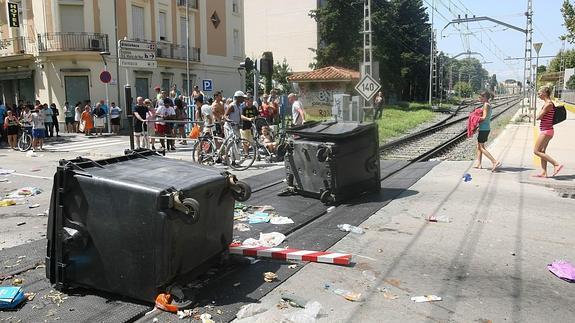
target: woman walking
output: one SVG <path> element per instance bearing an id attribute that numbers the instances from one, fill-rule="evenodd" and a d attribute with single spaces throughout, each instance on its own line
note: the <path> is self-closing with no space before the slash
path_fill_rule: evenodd
<path id="1" fill-rule="evenodd" d="M 483 104 L 482 111 L 482 116 L 480 119 L 478 130 L 477 157 L 477 162 L 474 168 L 481 169 L 482 167 L 482 157 L 484 156 L 488 158 L 492 163 L 492 172 L 496 171 L 501 165 L 501 162 L 497 161 L 490 153 L 485 147 L 485 143 L 488 139 L 490 131 L 490 125 L 492 113 L 492 108 L 488 101 L 494 96 L 490 92 L 486 91 L 482 91 L 479 97 L 480 102 Z"/>
<path id="2" fill-rule="evenodd" d="M 78 101 L 75 106 L 74 111 L 75 111 L 74 120 L 74 129 L 76 133 L 79 133 L 84 131 L 80 131 L 80 125 L 82 121 L 82 119 L 81 117 L 83 112 L 82 110 L 81 103 L 82 102 Z"/>
<path id="3" fill-rule="evenodd" d="M 550 97 L 551 92 L 549 87 L 542 87 L 537 94 L 539 98 L 545 102 L 536 120 L 540 120 L 540 132 L 534 147 L 534 154 L 540 158 L 540 164 L 543 171 L 539 174 L 535 175 L 535 177 L 543 178 L 547 177 L 547 164 L 550 163 L 554 166 L 554 170 L 552 177 L 557 175 L 563 167 L 563 165 L 559 163 L 546 153 L 546 149 L 550 141 L 554 137 L 553 118 L 554 120 L 555 107 Z"/>

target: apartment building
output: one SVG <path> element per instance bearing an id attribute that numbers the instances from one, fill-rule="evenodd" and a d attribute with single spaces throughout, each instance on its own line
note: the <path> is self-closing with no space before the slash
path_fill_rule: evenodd
<path id="1" fill-rule="evenodd" d="M 62 107 L 66 101 L 72 103 L 89 99 L 93 102 L 106 97 L 106 84 L 100 80 L 100 73 L 107 68 L 112 75 L 112 80 L 107 86 L 109 101 L 123 102 L 123 87 L 128 82 L 132 88 L 132 96 L 150 97 L 154 95 L 153 87 L 158 86 L 167 89 L 174 84 L 185 95 L 188 78 L 193 86 L 202 84 L 202 80 L 209 79 L 213 81 L 213 90 L 223 90 L 225 95 L 230 95 L 236 90 L 244 87 L 241 75 L 236 71 L 239 64 L 244 58 L 244 41 L 243 0 L 0 0 L 0 97 L 7 103 L 14 103 L 20 100 L 32 102 L 36 99 Z M 140 40 L 156 43 L 157 68 L 120 68 L 119 74 L 117 68 L 117 39 Z M 19 21 L 19 27 L 9 27 L 8 3 L 17 4 Z M 186 73 L 186 51 L 187 35 L 189 35 L 189 58 L 190 74 Z M 119 98 L 118 83 L 121 91 Z"/>
<path id="2" fill-rule="evenodd" d="M 309 16 L 310 11 L 324 5 L 325 0 L 294 0 L 290 1 L 278 0 L 250 0 L 245 2 L 245 20 L 246 56 L 259 59 L 263 52 L 272 51 L 274 55 L 274 60 L 281 62 L 284 57 L 294 72 L 310 71 L 309 64 L 314 62 L 316 54 L 312 50 L 318 48 L 318 30 L 316 21 Z"/>

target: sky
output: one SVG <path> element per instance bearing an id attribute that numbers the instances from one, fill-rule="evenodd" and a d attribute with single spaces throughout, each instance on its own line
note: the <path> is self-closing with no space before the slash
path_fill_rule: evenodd
<path id="1" fill-rule="evenodd" d="M 473 56 L 484 62 L 484 68 L 488 70 L 490 74 L 496 74 L 498 81 L 502 82 L 506 79 L 513 79 L 521 81 L 523 77 L 523 60 L 505 60 L 505 58 L 513 58 L 524 57 L 525 45 L 525 34 L 488 21 L 476 22 L 462 24 L 457 28 L 453 24 L 444 29 L 448 22 L 456 18 L 459 13 L 463 19 L 465 12 L 470 16 L 486 16 L 525 29 L 526 23 L 527 0 L 422 0 L 430 13 L 431 3 L 435 1 L 434 22 L 434 28 L 437 32 L 438 50 L 453 56 L 468 50 L 481 53 L 483 57 L 477 55 Z M 533 43 L 543 43 L 539 56 L 557 55 L 561 49 L 564 43 L 558 38 L 566 33 L 561 12 L 562 0 L 533 0 Z M 552 58 L 539 58 L 539 65 L 547 65 Z M 570 49 L 574 46 L 566 42 L 565 49 Z M 533 50 L 534 60 L 535 65 L 535 51 Z"/>

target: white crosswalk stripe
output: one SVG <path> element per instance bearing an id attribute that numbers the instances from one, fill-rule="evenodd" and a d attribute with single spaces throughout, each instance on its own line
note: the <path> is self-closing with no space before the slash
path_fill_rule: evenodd
<path id="1" fill-rule="evenodd" d="M 99 138 L 101 139 L 93 139 L 84 141 L 80 141 L 64 143 L 60 144 L 56 143 L 48 145 L 44 145 L 44 148 L 49 151 L 62 151 L 60 152 L 71 151 L 77 152 L 80 151 L 87 151 L 95 149 L 102 147 L 114 146 L 119 145 L 124 145 L 127 143 L 123 140 L 119 139 Z"/>

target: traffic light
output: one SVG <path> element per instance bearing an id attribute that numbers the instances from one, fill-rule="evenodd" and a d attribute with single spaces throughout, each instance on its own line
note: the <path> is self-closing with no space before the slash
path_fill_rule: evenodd
<path id="1" fill-rule="evenodd" d="M 250 72 L 254 67 L 254 62 L 248 57 L 246 57 L 245 61 L 241 63 L 240 64 L 240 68 L 242 68 L 246 70 L 246 72 Z"/>
<path id="2" fill-rule="evenodd" d="M 273 73 L 273 68 L 274 64 L 273 57 L 273 53 L 271 52 L 264 52 L 261 59 L 260 60 L 260 74 L 262 75 L 271 77 Z"/>

